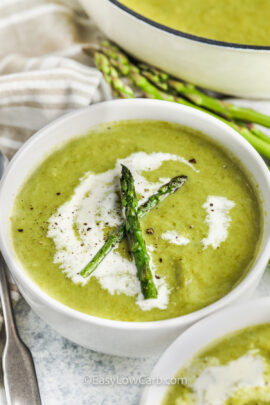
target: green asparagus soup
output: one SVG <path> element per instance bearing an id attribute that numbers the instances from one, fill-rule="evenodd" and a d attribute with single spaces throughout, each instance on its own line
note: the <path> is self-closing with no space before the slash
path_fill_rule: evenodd
<path id="1" fill-rule="evenodd" d="M 241 44 L 268 46 L 270 45 L 270 28 L 269 24 L 270 16 L 270 0 L 182 0 L 120 0 L 121 3 L 142 15 L 171 28 L 190 34 L 210 39 Z"/>
<path id="2" fill-rule="evenodd" d="M 100 126 L 83 136 L 79 136 L 53 151 L 28 178 L 17 196 L 11 220 L 12 239 L 18 258 L 31 278 L 52 297 L 77 310 L 100 317 L 128 321 L 146 321 L 170 318 L 195 311 L 218 300 L 234 288 L 247 273 L 257 250 L 260 233 L 260 212 L 256 196 L 248 180 L 235 161 L 224 151 L 205 136 L 190 129 L 164 122 L 154 121 L 123 121 Z M 94 256 L 114 229 L 124 221 L 119 195 L 121 163 L 128 167 L 134 178 L 136 192 L 140 205 L 146 202 L 162 185 L 168 183 L 174 176 L 183 175 L 188 177 L 186 183 L 174 193 L 163 199 L 140 220 L 143 235 L 150 261 L 150 268 L 157 291 L 157 298 L 145 299 L 132 254 L 125 238 L 102 260 L 94 272 L 85 279 L 79 273 Z"/>
<path id="3" fill-rule="evenodd" d="M 263 324 L 247 328 L 227 336 L 211 345 L 193 358 L 190 363 L 180 370 L 175 381 L 178 383 L 173 385 L 168 389 L 162 405 L 168 405 L 265 405 L 270 404 L 270 324 Z"/>

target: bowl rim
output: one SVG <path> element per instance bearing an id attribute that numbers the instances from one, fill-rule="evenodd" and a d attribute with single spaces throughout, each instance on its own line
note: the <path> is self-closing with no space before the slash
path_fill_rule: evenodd
<path id="1" fill-rule="evenodd" d="M 242 290 L 248 288 L 264 272 L 268 259 L 268 252 L 270 248 L 270 237 L 267 238 L 264 248 L 258 251 L 256 265 L 251 267 L 247 275 L 227 294 L 211 304 L 191 313 L 176 317 L 162 320 L 139 322 L 112 320 L 113 319 L 102 318 L 81 312 L 66 305 L 52 297 L 40 288 L 27 274 L 23 266 L 16 257 L 16 253 L 13 247 L 9 247 L 5 239 L 3 227 L 0 227 L 0 249 L 14 278 L 22 281 L 34 295 L 39 297 L 44 304 L 61 313 L 81 321 L 103 326 L 107 328 L 129 330 L 151 330 L 163 328 L 173 328 L 192 323 L 219 310 L 238 298 L 242 294 Z M 32 143 L 38 142 L 48 131 L 53 131 L 61 124 L 83 114 L 90 109 L 93 110 L 103 108 L 112 104 L 116 104 L 120 108 L 123 103 L 135 104 L 140 103 L 144 103 L 150 106 L 154 104 L 169 107 L 169 105 L 183 112 L 188 111 L 196 116 L 212 121 L 217 127 L 233 134 L 236 143 L 241 143 L 244 148 L 251 154 L 256 161 L 265 177 L 270 192 L 270 178 L 267 167 L 263 160 L 256 150 L 237 132 L 225 123 L 208 114 L 190 107 L 176 104 L 166 101 L 147 99 L 136 99 L 124 100 L 118 99 L 95 104 L 74 111 L 64 115 L 43 127 L 27 140 L 24 144 L 17 152 L 11 160 L 0 183 L 0 202 L 3 197 L 5 189 L 8 185 L 8 176 L 17 160 L 22 159 L 25 152 L 32 148 Z"/>
<path id="2" fill-rule="evenodd" d="M 269 314 L 270 302 L 270 297 L 265 296 L 263 297 L 253 299 L 248 302 L 243 302 L 236 305 L 225 308 L 202 319 L 190 326 L 173 341 L 163 352 L 159 357 L 157 362 L 155 364 L 150 373 L 150 378 L 160 375 L 159 371 L 165 363 L 165 368 L 168 363 L 167 359 L 173 354 L 179 353 L 179 346 L 185 344 L 196 335 L 201 337 L 202 328 L 200 327 L 204 326 L 203 333 L 203 337 L 206 334 L 206 326 L 210 324 L 210 328 L 208 327 L 207 331 L 209 331 L 210 341 L 206 344 L 202 342 L 195 351 L 193 350 L 188 354 L 188 358 L 183 362 L 179 361 L 178 373 L 180 370 L 200 352 L 220 339 L 222 339 L 229 335 L 250 327 L 266 323 L 270 323 L 270 314 L 269 317 L 269 321 L 263 322 L 255 322 L 254 318 L 247 325 L 243 327 L 238 324 L 240 326 L 233 327 L 231 331 L 223 333 L 217 337 L 213 337 L 214 332 L 211 328 L 213 322 L 224 319 L 226 320 L 229 315 L 233 325 L 235 317 L 239 322 L 239 317 L 243 311 L 248 313 L 249 309 L 258 310 L 262 309 L 265 313 Z M 151 393 L 151 385 L 145 387 L 142 392 L 139 405 L 148 405 Z M 168 376 L 166 371 L 167 377 L 171 377 L 176 374 L 172 372 L 172 366 Z M 161 404 L 164 397 L 163 395 L 160 404 Z"/>
<path id="3" fill-rule="evenodd" d="M 225 48 L 232 48 L 242 50 L 267 51 L 270 51 L 270 46 L 256 45 L 241 44 L 237 43 L 223 41 L 211 39 L 191 34 L 178 30 L 157 22 L 135 11 L 121 3 L 117 0 L 107 0 L 112 4 L 133 17 L 140 21 L 159 29 L 164 31 L 170 34 L 197 42 L 209 45 L 213 45 L 218 46 Z"/>

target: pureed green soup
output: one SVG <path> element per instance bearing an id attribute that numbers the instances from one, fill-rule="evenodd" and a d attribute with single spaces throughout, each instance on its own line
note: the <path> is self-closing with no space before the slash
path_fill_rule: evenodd
<path id="1" fill-rule="evenodd" d="M 215 342 L 193 358 L 185 367 L 181 369 L 177 375 L 179 378 L 179 384 L 172 385 L 167 392 L 162 405 L 265 405 L 270 404 L 270 323 L 247 328 L 230 335 L 226 336 L 222 339 Z"/>
<path id="2" fill-rule="evenodd" d="M 50 154 L 30 176 L 17 196 L 11 220 L 12 238 L 18 258 L 31 278 L 49 295 L 70 307 L 98 317 L 128 321 L 148 321 L 170 318 L 196 311 L 216 301 L 232 290 L 247 273 L 256 253 L 260 234 L 260 212 L 256 196 L 248 180 L 235 162 L 219 147 L 202 134 L 175 124 L 156 121 L 122 121 L 100 126 L 85 136 L 77 137 Z M 119 192 L 120 163 L 124 164 L 132 171 L 140 204 L 171 178 L 183 174 L 189 176 L 186 184 L 175 193 L 164 200 L 141 220 L 142 227 L 158 292 L 158 298 L 145 300 L 142 295 L 134 264 L 125 240 L 106 257 L 89 279 L 83 279 L 79 273 L 102 245 L 108 234 L 123 221 Z"/>
<path id="3" fill-rule="evenodd" d="M 241 44 L 268 46 L 270 45 L 270 4 L 269 0 L 165 0 L 118 0 L 123 4 L 142 15 L 171 28 L 190 34 L 210 39 Z"/>

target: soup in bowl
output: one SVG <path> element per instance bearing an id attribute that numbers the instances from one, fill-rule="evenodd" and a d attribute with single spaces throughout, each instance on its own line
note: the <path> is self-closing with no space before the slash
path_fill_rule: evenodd
<path id="1" fill-rule="evenodd" d="M 122 355 L 145 355 L 159 351 L 191 323 L 227 304 L 250 294 L 259 281 L 267 262 L 267 246 L 269 239 L 268 206 L 266 202 L 270 195 L 269 174 L 261 158 L 245 140 L 233 130 L 214 118 L 198 111 L 170 103 L 150 100 L 127 100 L 103 103 L 64 117 L 39 132 L 20 150 L 10 165 L 1 186 L 0 203 L 3 208 L 0 215 L 1 225 L 0 238 L 2 250 L 13 275 L 26 299 L 36 312 L 65 336 L 92 349 Z M 136 251 L 131 243 L 137 233 L 129 231 L 130 220 L 121 198 L 121 170 L 123 166 L 127 168 L 134 182 L 134 195 L 138 202 L 136 210 L 140 229 L 140 247 L 144 248 L 148 263 L 147 277 L 156 294 L 152 295 L 145 288 L 144 270 L 140 266 L 141 253 Z"/>
<path id="2" fill-rule="evenodd" d="M 141 405 L 155 404 L 160 405 L 202 405 L 217 404 L 222 405 L 266 404 L 270 403 L 270 359 L 269 355 L 270 351 L 269 339 L 270 333 L 270 319 L 269 314 L 270 302 L 269 298 L 256 300 L 221 311 L 199 322 L 189 329 L 168 348 L 159 361 L 153 371 L 151 378 L 155 381 L 159 379 L 163 384 L 146 389 L 142 398 Z"/>

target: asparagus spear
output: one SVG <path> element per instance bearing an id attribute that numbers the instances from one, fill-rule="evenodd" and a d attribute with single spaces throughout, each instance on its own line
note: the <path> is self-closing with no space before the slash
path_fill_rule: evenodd
<path id="1" fill-rule="evenodd" d="M 168 91 L 169 90 L 169 86 L 167 82 L 168 81 L 164 81 L 156 74 L 155 74 L 148 70 L 141 70 L 141 66 L 140 69 L 140 71 L 143 76 L 158 87 L 160 89 L 164 91 Z"/>
<path id="2" fill-rule="evenodd" d="M 138 67 L 143 67 L 142 70 L 149 80 L 158 85 L 162 89 L 166 91 L 170 88 L 176 91 L 176 93 L 186 97 L 193 103 L 198 106 L 203 107 L 223 116 L 225 118 L 231 120 L 240 120 L 259 124 L 266 127 L 270 127 L 270 116 L 263 114 L 251 109 L 237 106 L 222 100 L 219 100 L 212 97 L 197 89 L 195 85 L 177 80 L 156 68 L 147 68 L 147 64 L 142 64 Z M 129 59 L 116 46 L 111 44 L 107 40 L 101 44 L 104 53 L 109 55 L 112 59 L 117 60 L 119 65 L 121 65 L 121 73 L 125 75 L 129 73 L 128 65 Z"/>
<path id="3" fill-rule="evenodd" d="M 259 138 L 263 140 L 268 143 L 270 143 L 270 137 L 262 132 L 261 130 L 253 125 L 252 125 L 251 129 L 250 129 L 252 133 L 256 135 Z"/>
<path id="4" fill-rule="evenodd" d="M 146 97 L 174 102 L 194 108 L 210 114 L 230 126 L 237 131 L 260 153 L 264 156 L 270 159 L 270 143 L 266 138 L 267 136 L 260 131 L 260 137 L 258 130 L 250 130 L 243 124 L 228 120 L 197 105 L 192 104 L 191 102 L 185 99 L 160 90 L 157 86 L 153 85 L 148 79 L 141 74 L 139 68 L 128 61 L 127 57 L 120 52 L 121 58 L 120 58 L 116 47 L 112 46 L 108 55 L 112 55 L 109 58 L 109 62 L 115 66 L 122 74 L 127 74 L 134 85 L 142 90 Z M 122 65 L 122 60 L 125 60 L 124 65 Z M 107 53 L 106 47 L 104 48 Z"/>
<path id="5" fill-rule="evenodd" d="M 229 120 L 240 120 L 248 122 L 255 123 L 268 127 L 270 127 L 270 116 L 265 115 L 258 112 L 254 110 L 237 106 L 227 102 L 223 100 L 216 99 L 206 94 L 199 90 L 192 84 L 186 84 L 180 81 L 171 78 L 168 82 L 169 87 L 176 91 L 176 93 L 182 95 L 186 97 L 197 106 L 201 106 L 212 111 L 220 115 Z"/>
<path id="6" fill-rule="evenodd" d="M 225 110 L 225 106 L 231 106 L 242 110 L 241 108 L 234 106 L 223 101 L 215 99 L 198 90 L 193 84 L 185 84 L 178 80 L 174 80 L 167 75 L 157 69 L 144 64 L 139 64 L 141 74 L 158 87 L 159 89 L 169 91 L 174 89 L 177 93 L 185 96 L 196 105 L 211 110 L 229 120 L 235 121 L 237 119 L 233 128 L 241 132 L 241 129 L 248 128 L 249 131 L 257 137 L 269 143 L 270 143 L 270 137 L 263 133 L 259 128 L 255 127 L 253 123 L 247 125 L 243 122 L 239 121 L 240 116 L 232 116 Z M 249 110 L 253 113 L 255 111 Z M 242 132 L 246 134 L 246 131 Z M 260 113 L 255 112 L 256 114 Z"/>
<path id="7" fill-rule="evenodd" d="M 121 189 L 121 197 L 122 207 L 124 208 L 126 220 L 125 221 L 125 227 L 130 249 L 133 255 L 137 269 L 137 274 L 141 284 L 141 290 L 145 299 L 153 298 L 157 298 L 157 292 L 150 266 L 150 258 L 147 251 L 145 241 L 144 241 L 137 211 L 138 203 L 136 196 L 133 176 L 130 171 L 126 166 L 122 165 L 122 173 L 120 181 Z"/>
<path id="8" fill-rule="evenodd" d="M 111 67 L 108 58 L 103 54 L 99 52 L 95 52 L 94 54 L 94 58 L 97 68 L 102 72 L 105 79 L 110 86 L 112 83 L 112 78 L 110 74 L 111 72 Z"/>
<path id="9" fill-rule="evenodd" d="M 121 97 L 122 98 L 134 98 L 134 94 L 131 88 L 128 86 L 120 79 L 116 70 L 110 63 L 107 57 L 103 54 L 99 52 L 95 52 L 94 57 L 97 68 L 103 73 L 104 77 L 107 82 L 113 89 L 116 95 Z"/>
<path id="10" fill-rule="evenodd" d="M 100 45 L 101 45 L 101 49 L 104 54 L 113 60 L 117 60 L 119 64 L 120 66 L 121 64 L 122 73 L 124 76 L 128 75 L 130 68 L 130 62 L 128 57 L 117 47 L 108 41 L 102 41 Z"/>
<path id="11" fill-rule="evenodd" d="M 139 66 L 141 74 L 145 77 L 152 83 L 156 85 L 159 89 L 164 90 L 169 92 L 172 91 L 176 94 L 179 94 L 184 96 L 194 103 L 195 105 L 200 106 L 206 109 L 211 110 L 229 120 L 235 121 L 236 125 L 237 123 L 239 127 L 246 127 L 253 133 L 260 138 L 266 141 L 266 142 L 270 142 L 270 138 L 250 122 L 248 124 L 236 117 L 231 116 L 226 112 L 224 107 L 230 105 L 222 100 L 219 100 L 209 96 L 196 88 L 193 84 L 187 83 L 177 80 L 155 67 L 140 63 Z"/>
<path id="12" fill-rule="evenodd" d="M 152 74 L 153 75 L 157 75 L 159 79 L 159 82 L 167 82 L 168 78 L 169 80 L 169 75 L 166 73 L 157 68 L 143 63 L 139 63 L 138 67 L 139 67 L 141 71 L 146 71 Z"/>
<path id="13" fill-rule="evenodd" d="M 188 177 L 184 175 L 180 175 L 171 179 L 169 182 L 161 186 L 156 193 L 149 197 L 149 199 L 143 204 L 139 206 L 138 211 L 138 217 L 141 218 L 156 206 L 167 197 L 175 192 L 184 185 Z M 123 223 L 112 232 L 104 244 L 99 250 L 96 254 L 79 274 L 85 278 L 92 274 L 97 267 L 120 241 L 124 238 L 125 234 L 125 224 Z"/>

